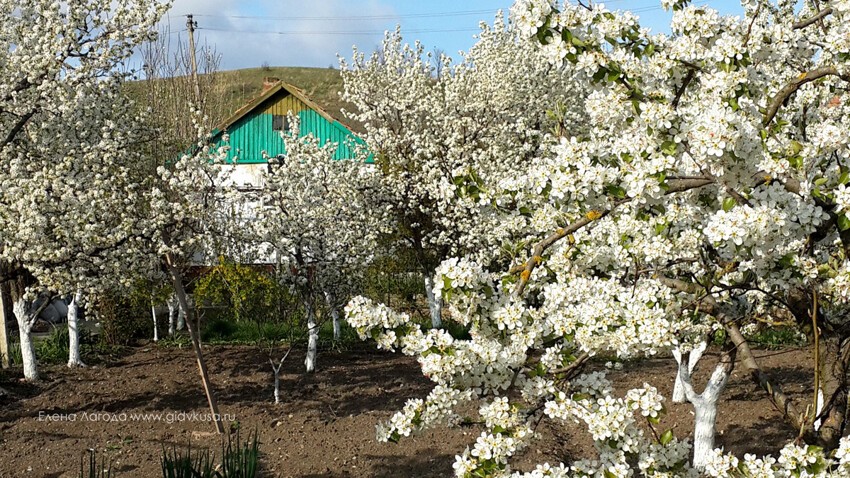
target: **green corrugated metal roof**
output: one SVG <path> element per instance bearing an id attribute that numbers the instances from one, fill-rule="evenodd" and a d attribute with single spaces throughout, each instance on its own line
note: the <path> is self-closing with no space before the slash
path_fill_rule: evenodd
<path id="1" fill-rule="evenodd" d="M 264 163 L 263 152 L 272 157 L 285 153 L 284 143 L 279 131 L 275 131 L 272 126 L 274 114 L 285 114 L 283 108 L 297 114 L 300 121 L 300 135 L 313 134 L 323 145 L 331 141 L 338 144 L 334 159 L 346 159 L 354 157 L 354 144 L 364 144 L 348 127 L 334 118 L 294 86 L 279 81 L 267 91 L 238 110 L 214 131 L 212 142 L 218 146 L 225 144 L 221 136 L 226 132 L 229 136 L 230 152 L 226 161 L 231 162 L 235 160 L 243 164 Z"/>

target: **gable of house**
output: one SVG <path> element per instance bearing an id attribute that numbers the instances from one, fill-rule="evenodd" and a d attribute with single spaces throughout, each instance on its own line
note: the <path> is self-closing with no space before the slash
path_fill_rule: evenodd
<path id="1" fill-rule="evenodd" d="M 213 134 L 212 143 L 216 146 L 228 145 L 230 149 L 226 161 L 231 164 L 265 164 L 264 153 L 270 158 L 286 154 L 284 142 L 280 133 L 290 130 L 292 126 L 288 117 L 290 113 L 297 116 L 300 124 L 299 137 L 310 134 L 319 139 L 320 144 L 337 143 L 334 159 L 354 159 L 357 145 L 363 145 L 363 140 L 352 133 L 351 129 L 327 113 L 297 88 L 284 82 L 278 81 L 261 95 L 236 112 L 221 125 Z M 228 142 L 224 141 L 224 134 L 228 134 Z"/>

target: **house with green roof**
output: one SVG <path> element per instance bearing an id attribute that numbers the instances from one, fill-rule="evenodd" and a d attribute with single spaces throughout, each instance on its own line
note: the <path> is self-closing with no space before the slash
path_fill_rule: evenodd
<path id="1" fill-rule="evenodd" d="M 298 88 L 275 78 L 264 78 L 264 89 L 260 95 L 235 112 L 213 131 L 211 142 L 214 146 L 229 146 L 226 163 L 233 166 L 233 181 L 247 187 L 260 185 L 262 175 L 267 169 L 267 159 L 287 154 L 282 134 L 291 130 L 290 114 L 297 116 L 300 125 L 299 136 L 311 134 L 319 140 L 321 144 L 336 143 L 335 160 L 354 159 L 357 146 L 364 144 L 362 139 L 352 132 L 352 128 L 335 118 Z"/>

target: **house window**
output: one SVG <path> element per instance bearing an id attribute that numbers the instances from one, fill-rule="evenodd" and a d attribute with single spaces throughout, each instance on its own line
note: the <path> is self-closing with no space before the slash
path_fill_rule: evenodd
<path id="1" fill-rule="evenodd" d="M 273 124 L 272 126 L 274 131 L 278 131 L 289 132 L 290 130 L 290 124 L 289 119 L 287 115 L 273 115 Z"/>

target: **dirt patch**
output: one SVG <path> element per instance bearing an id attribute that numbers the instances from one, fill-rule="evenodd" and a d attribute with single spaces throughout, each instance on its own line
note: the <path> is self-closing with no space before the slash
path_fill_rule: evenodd
<path id="1" fill-rule="evenodd" d="M 303 354 L 294 351 L 281 370 L 282 405 L 272 404 L 271 368 L 263 354 L 250 347 L 206 347 L 211 374 L 222 412 L 237 420 L 243 436 L 256 429 L 261 441 L 263 477 L 431 477 L 451 475 L 454 455 L 473 443 L 479 432 L 475 427 L 433 430 L 393 445 L 375 442 L 375 424 L 400 409 L 407 399 L 426 396 L 431 387 L 412 358 L 368 350 L 322 354 L 317 374 L 303 375 Z M 192 415 L 208 412 L 191 349 L 149 347 L 135 349 L 131 354 L 107 365 L 72 371 L 60 366 L 44 368 L 44 381 L 38 385 L 5 383 L 15 397 L 0 400 L 0 477 L 78 477 L 80 455 L 90 448 L 109 458 L 119 477 L 158 477 L 162 447 L 207 447 L 215 452 L 220 446 L 219 438 L 210 434 L 213 425 Z M 794 436 L 764 396 L 740 370 L 735 372 L 723 397 L 718 420 L 718 445 L 734 452 L 772 453 Z M 518 459 L 521 468 L 532 463 L 576 459 L 592 454 L 592 443 L 578 427 L 541 425 L 542 438 Z M 811 353 L 798 350 L 767 356 L 762 361 L 765 368 L 780 376 L 787 392 L 796 397 L 808 398 L 812 384 L 806 369 Z M 671 359 L 627 364 L 622 371 L 611 374 L 619 392 L 650 382 L 669 398 L 675 369 Z M 674 429 L 679 437 L 689 436 L 693 422 L 689 405 L 667 404 L 669 415 L 660 426 Z M 717 355 L 707 354 L 694 382 L 701 385 L 710 372 Z"/>

